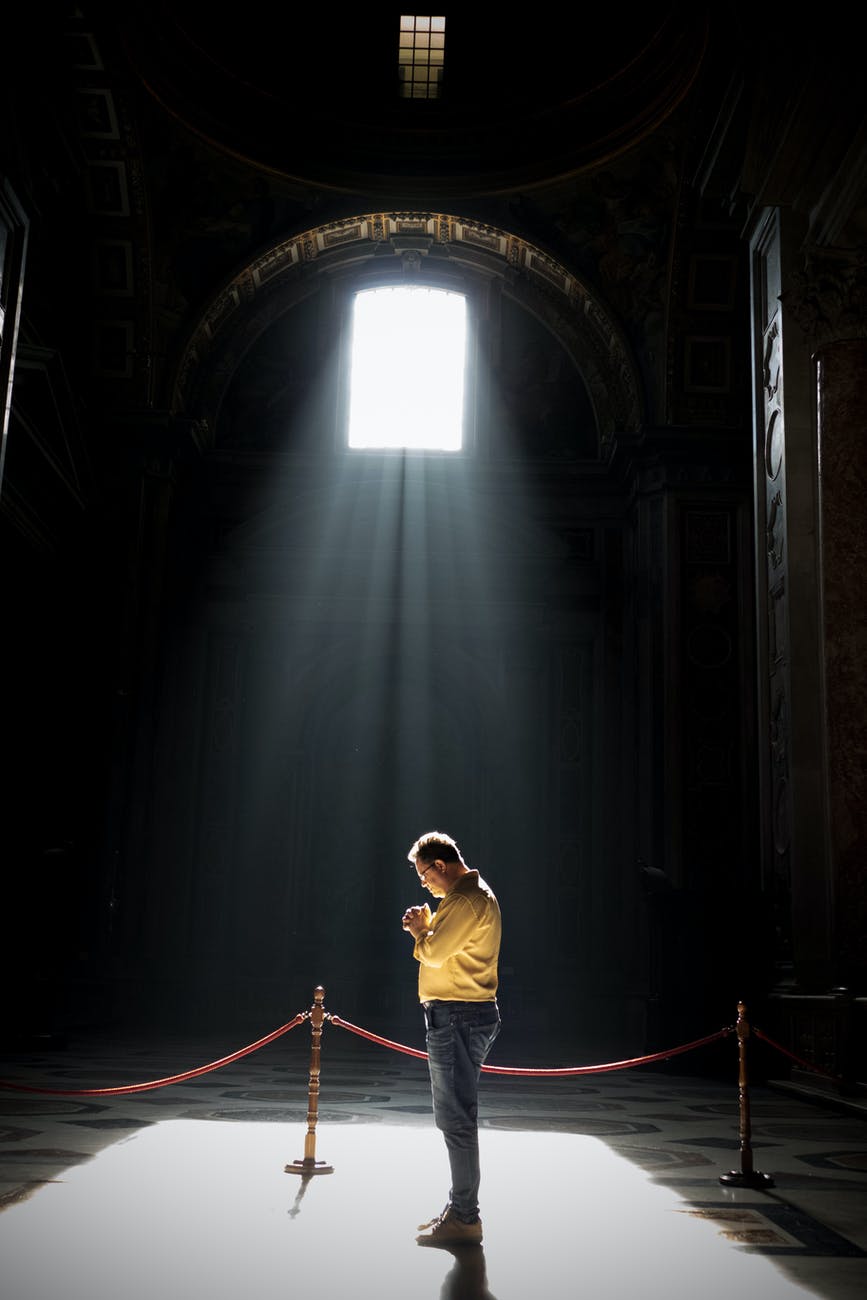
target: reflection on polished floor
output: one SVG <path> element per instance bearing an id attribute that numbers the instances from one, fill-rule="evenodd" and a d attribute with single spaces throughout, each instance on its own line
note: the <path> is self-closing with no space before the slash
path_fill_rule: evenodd
<path id="1" fill-rule="evenodd" d="M 218 1071 L 160 1090 L 110 1098 L 0 1092 L 0 1294 L 3 1300 L 152 1300 L 294 1297 L 306 1290 L 326 1300 L 383 1300 L 411 1294 L 414 1300 L 525 1300 L 533 1295 L 681 1298 L 818 1296 L 844 1300 L 867 1294 L 867 1125 L 859 1114 L 811 1104 L 773 1088 L 752 1089 L 755 1166 L 774 1177 L 771 1191 L 734 1190 L 720 1186 L 718 1175 L 738 1165 L 736 1085 L 656 1068 L 567 1079 L 483 1078 L 481 1101 L 484 1246 L 443 1250 L 417 1247 L 416 1228 L 443 1207 L 448 1184 L 444 1148 L 431 1120 L 425 1064 L 325 1026 L 317 1153 L 335 1172 L 303 1180 L 283 1167 L 303 1155 L 310 1039 L 306 1027 Z M 56 1088 L 115 1086 L 183 1071 L 226 1054 L 241 1042 L 109 1040 L 80 1036 L 65 1051 L 35 1050 L 0 1061 L 1 1077 Z"/>

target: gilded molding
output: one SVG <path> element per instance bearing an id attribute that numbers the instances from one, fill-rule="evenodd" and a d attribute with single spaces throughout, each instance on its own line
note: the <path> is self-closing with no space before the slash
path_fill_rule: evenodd
<path id="1" fill-rule="evenodd" d="M 397 255 L 400 239 L 426 240 L 444 250 L 454 264 L 484 265 L 502 276 L 519 299 L 532 299 L 578 362 L 593 363 L 585 377 L 593 399 L 603 441 L 619 430 L 636 430 L 641 424 L 642 402 L 638 370 L 625 336 L 610 311 L 574 273 L 551 255 L 509 231 L 449 214 L 422 212 L 366 213 L 312 228 L 264 250 L 215 294 L 192 332 L 177 363 L 171 394 L 171 409 L 213 418 L 204 390 L 212 392 L 215 377 L 233 369 L 230 355 L 233 337 L 244 330 L 249 338 L 251 316 L 267 325 L 266 298 L 269 304 L 306 269 L 334 270 L 381 256 L 390 241 Z"/>

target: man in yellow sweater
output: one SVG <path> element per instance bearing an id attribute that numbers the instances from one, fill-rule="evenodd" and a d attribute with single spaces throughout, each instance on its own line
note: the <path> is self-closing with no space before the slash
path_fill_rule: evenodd
<path id="1" fill-rule="evenodd" d="M 441 902 L 434 913 L 427 904 L 407 908 L 401 925 L 414 938 L 414 956 L 419 963 L 419 998 L 425 1014 L 427 1047 L 435 1123 L 445 1136 L 452 1182 L 448 1203 L 442 1213 L 429 1223 L 420 1226 L 419 1244 L 444 1245 L 482 1242 L 478 1203 L 480 1176 L 477 1116 L 478 1083 L 481 1068 L 501 1027 L 496 998 L 498 979 L 497 965 L 501 936 L 501 916 L 495 895 L 476 870 L 468 869 L 453 838 L 435 830 L 420 837 L 407 853 L 422 885 Z"/>

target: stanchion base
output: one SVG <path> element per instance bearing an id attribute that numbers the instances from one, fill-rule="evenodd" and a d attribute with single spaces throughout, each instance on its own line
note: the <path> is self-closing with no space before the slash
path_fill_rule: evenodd
<path id="1" fill-rule="evenodd" d="M 296 1159 L 295 1161 L 285 1166 L 284 1171 L 288 1173 L 297 1173 L 302 1175 L 329 1174 L 333 1172 L 333 1166 L 328 1165 L 326 1162 L 309 1159 Z"/>
<path id="2" fill-rule="evenodd" d="M 723 1185 L 756 1189 L 771 1188 L 775 1186 L 773 1178 L 766 1174 L 755 1171 L 748 1172 L 740 1171 L 730 1171 L 719 1176 L 719 1182 Z"/>

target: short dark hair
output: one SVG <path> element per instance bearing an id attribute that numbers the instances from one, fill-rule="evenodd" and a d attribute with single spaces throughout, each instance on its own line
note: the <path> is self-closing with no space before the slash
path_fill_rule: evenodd
<path id="1" fill-rule="evenodd" d="M 408 851 L 408 860 L 414 864 L 419 858 L 424 862 L 430 862 L 438 859 L 444 862 L 463 862 L 462 856 L 454 839 L 446 834 L 438 831 L 431 831 L 419 837 Z"/>

